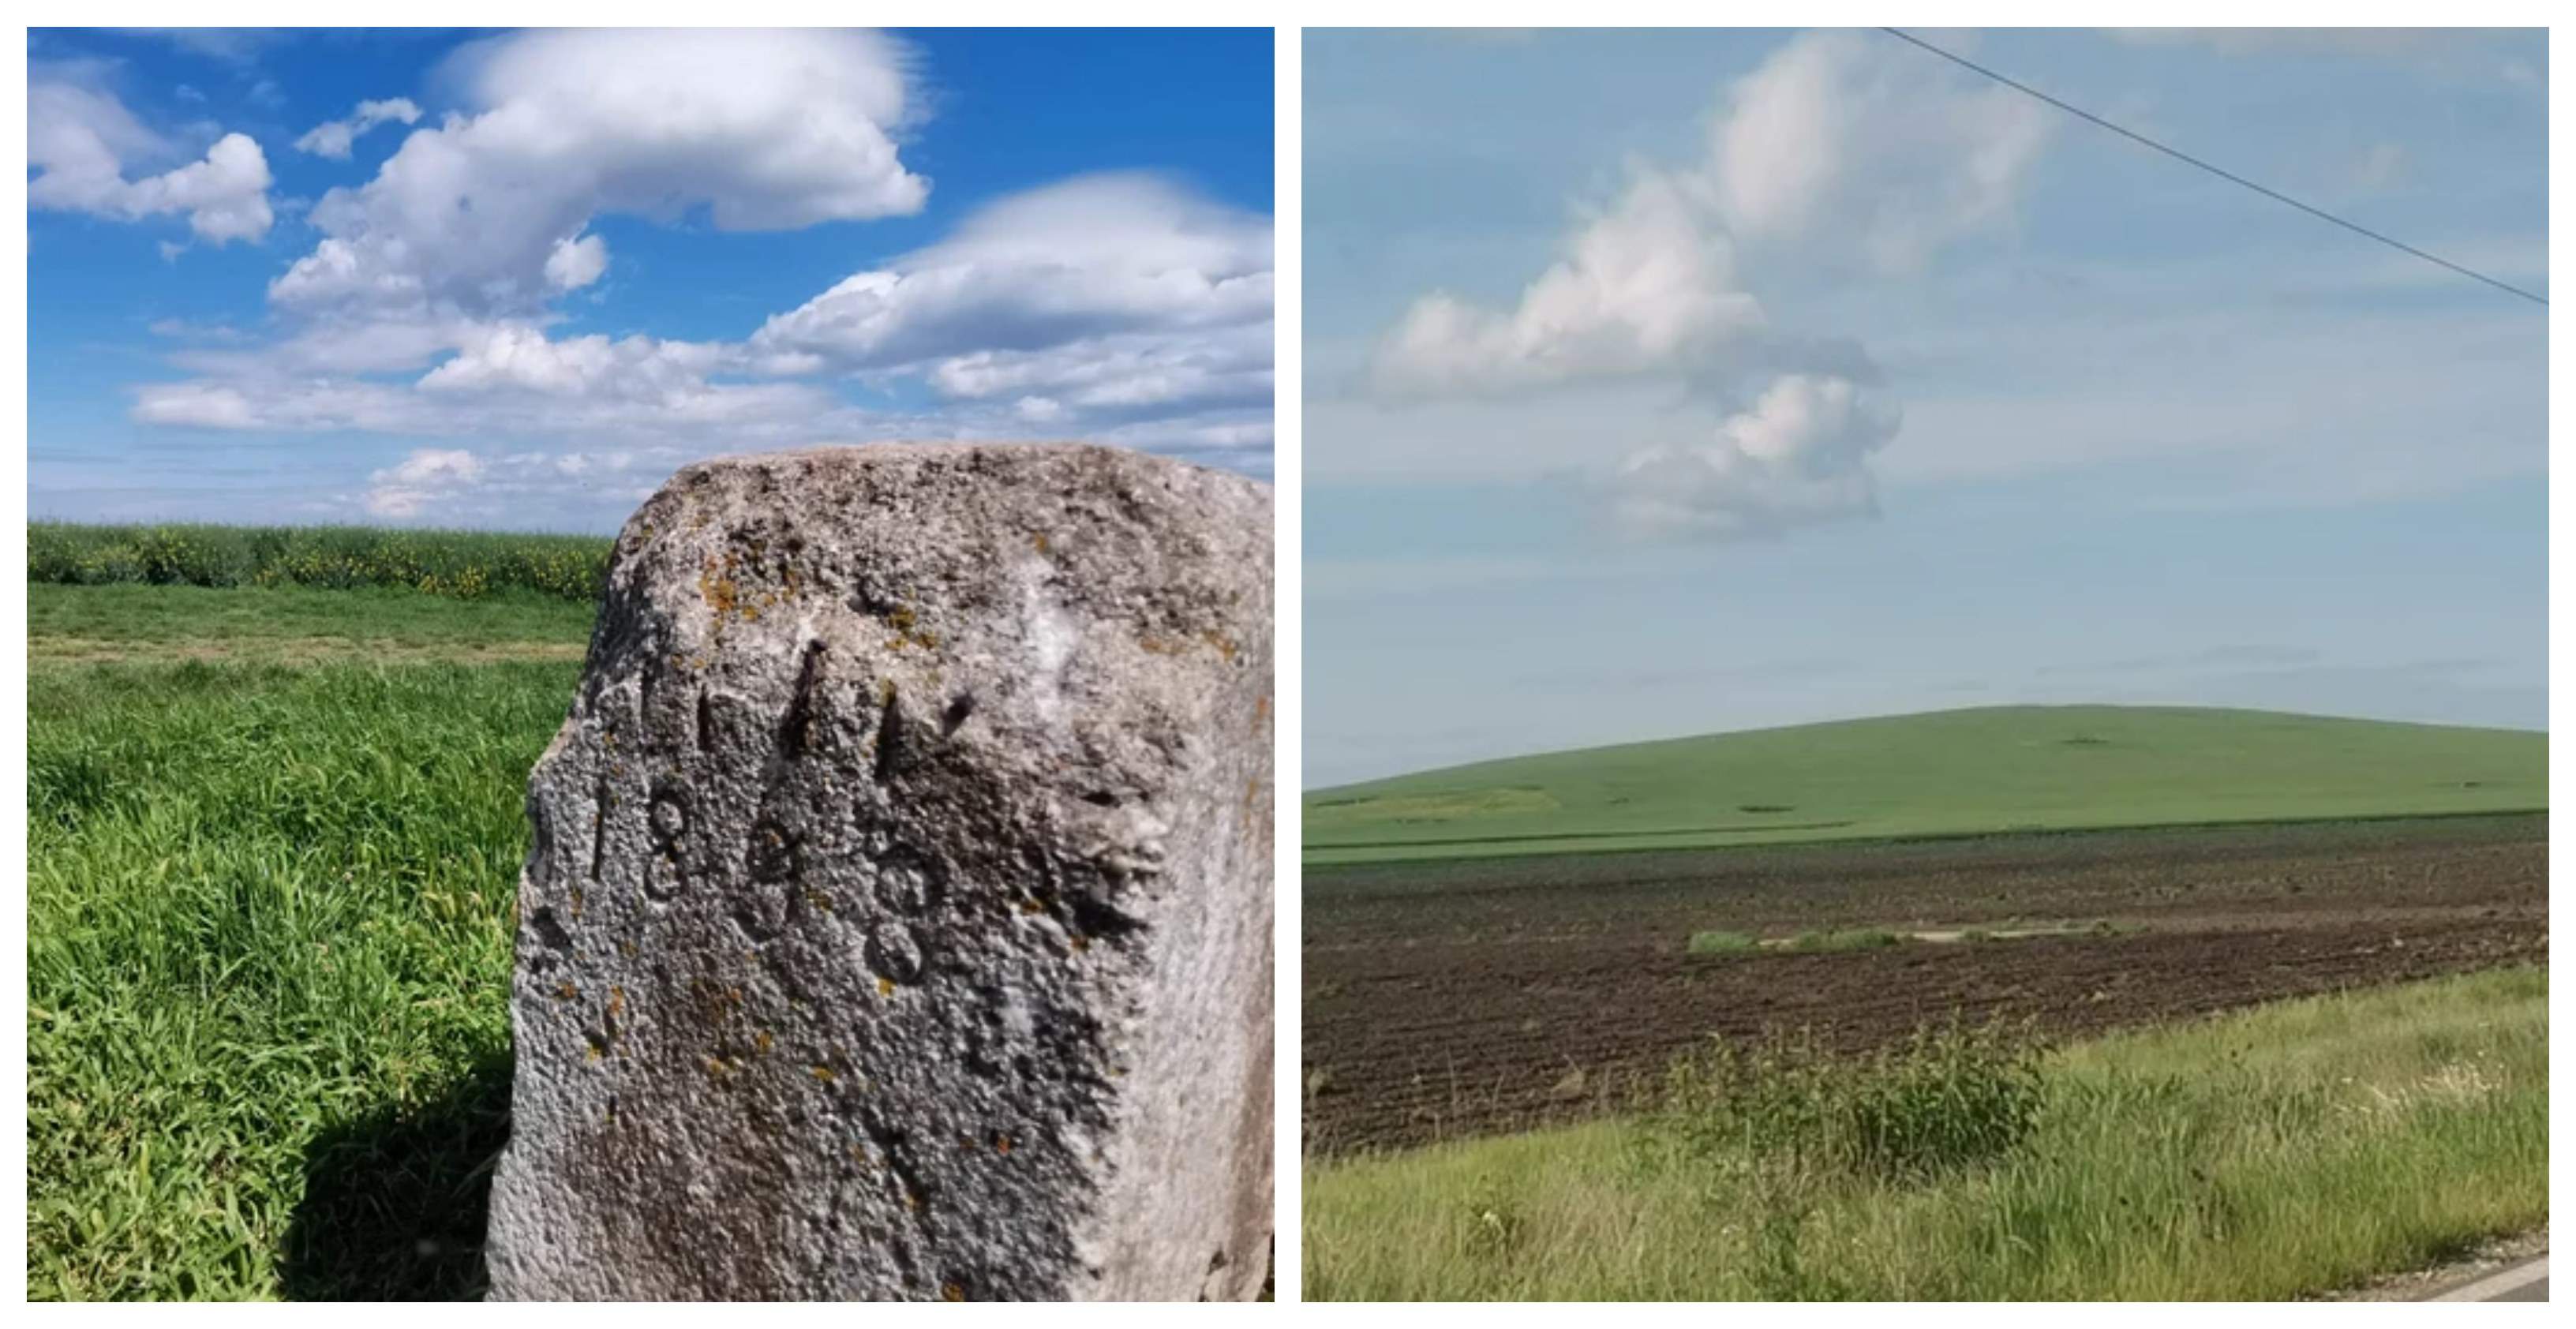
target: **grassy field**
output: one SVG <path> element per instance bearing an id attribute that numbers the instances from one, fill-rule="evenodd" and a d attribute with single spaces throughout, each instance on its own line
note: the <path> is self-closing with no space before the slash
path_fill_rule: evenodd
<path id="1" fill-rule="evenodd" d="M 2398 724 L 2248 711 L 2113 707 L 2014 707 L 1944 712 L 1691 738 L 1508 759 L 1311 792 L 1304 797 L 1304 855 L 1315 864 L 1980 833 L 2545 809 L 2547 740 L 2543 733 Z"/>
<path id="2" fill-rule="evenodd" d="M 2450 1257 L 2491 1236 L 2531 1229 L 2547 1221 L 2546 972 L 2523 967 L 2292 1003 L 2059 1049 L 2019 1074 L 1951 1075 L 1941 1063 L 1832 1087 L 1833 1076 L 1780 1076 L 1723 1113 L 1688 1095 L 1666 1114 L 1306 1166 L 1303 1290 L 1309 1299 L 2270 1299 L 2311 1296 Z M 1863 1122 L 1870 1150 L 1812 1149 L 1785 1165 L 1781 1140 L 1834 1139 L 1817 1122 Z M 1885 1167 L 1892 1139 L 1923 1167 Z"/>
<path id="3" fill-rule="evenodd" d="M 469 604 L 407 590 L 370 587 L 339 591 L 296 587 L 215 589 L 184 585 L 37 585 L 28 586 L 30 661 L 38 665 L 138 660 L 258 660 L 293 662 L 354 658 L 376 661 L 580 660 L 594 613 L 592 605 L 524 591 L 494 593 Z"/>
<path id="4" fill-rule="evenodd" d="M 33 1298 L 394 1298 L 465 1295 L 475 1290 L 489 1166 L 506 1130 L 512 904 L 527 833 L 522 804 L 527 771 L 561 720 L 576 680 L 589 607 L 522 594 L 469 601 L 404 592 L 42 585 L 30 587 L 28 1158 L 28 1288 Z"/>
<path id="5" fill-rule="evenodd" d="M 356 527 L 245 527 L 194 524 L 90 525 L 39 521 L 27 528 L 30 583 L 235 586 L 389 587 L 467 599 L 516 590 L 592 605 L 597 600 L 612 542 L 605 537 Z"/>

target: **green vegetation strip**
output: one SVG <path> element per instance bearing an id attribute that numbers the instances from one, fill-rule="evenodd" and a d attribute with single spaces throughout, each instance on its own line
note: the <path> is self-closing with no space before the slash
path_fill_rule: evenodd
<path id="1" fill-rule="evenodd" d="M 612 543 L 606 537 L 350 527 L 242 527 L 192 524 L 113 526 L 34 522 L 27 528 L 30 583 L 234 586 L 394 587 L 465 599 L 516 590 L 589 604 L 599 596 Z"/>
<path id="2" fill-rule="evenodd" d="M 1645 1117 L 1306 1167 L 1304 1286 L 1309 1299 L 1472 1299 L 2271 1300 L 2313 1295 L 2448 1259 L 2490 1237 L 2531 1229 L 2547 1221 L 2547 1008 L 2545 970 L 2516 968 L 2296 1002 L 2073 1046 L 2037 1060 L 1954 1041 L 1873 1062 L 1828 1066 L 1772 1051 L 1679 1074 L 1664 1110 Z"/>
<path id="3" fill-rule="evenodd" d="M 474 1291 L 489 1165 L 506 1132 L 512 898 L 528 835 L 522 807 L 525 773 L 561 721 L 579 669 L 577 663 L 308 667 L 194 663 L 37 669 L 29 680 L 28 1287 L 43 1299 L 459 1296 Z"/>
<path id="4" fill-rule="evenodd" d="M 2546 735 L 2531 732 L 2414 725 L 2239 710 L 2075 706 L 1987 708 L 1723 734 L 1509 759 L 1312 792 L 1305 799 L 1305 860 L 1322 864 L 2162 826 L 2213 825 L 2534 810 L 2546 808 Z"/>
<path id="5" fill-rule="evenodd" d="M 593 617 L 592 605 L 526 591 L 497 592 L 472 602 L 389 587 L 324 590 L 301 587 L 215 589 L 184 585 L 35 585 L 28 587 L 29 657 L 39 665 L 142 659 L 271 659 L 290 661 L 359 656 L 370 661 L 516 659 L 578 660 L 585 649 Z"/>

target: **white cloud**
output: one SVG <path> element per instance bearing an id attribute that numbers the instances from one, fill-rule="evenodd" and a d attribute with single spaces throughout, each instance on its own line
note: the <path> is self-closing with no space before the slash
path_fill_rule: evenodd
<path id="1" fill-rule="evenodd" d="M 608 253 L 604 239 L 594 234 L 557 240 L 543 268 L 549 287 L 558 291 L 570 291 L 589 285 L 603 276 L 608 264 Z"/>
<path id="2" fill-rule="evenodd" d="M 1913 271 L 1939 249 L 2008 219 L 2025 177 L 2051 129 L 2050 110 L 2007 88 L 1976 81 L 1924 53 L 1855 32 L 1825 32 L 1794 40 L 1735 85 L 1712 133 L 1714 188 L 1730 228 L 1748 244 L 1855 250 L 1883 271 Z"/>
<path id="3" fill-rule="evenodd" d="M 385 519 L 423 519 L 512 493 L 538 501 L 613 502 L 601 479 L 635 466 L 641 477 L 711 453 L 864 439 L 1071 436 L 1252 465 L 1272 441 L 1274 263 L 1271 222 L 1148 174 L 1082 176 L 990 202 L 936 242 L 854 275 L 733 342 L 555 334 L 555 303 L 602 280 L 611 256 L 591 220 L 613 211 L 672 221 L 699 207 L 718 227 L 780 228 L 917 210 L 927 186 L 895 161 L 893 135 L 905 125 L 905 62 L 896 46 L 865 34 L 687 34 L 536 34 L 499 40 L 451 63 L 463 110 L 412 132 L 366 186 L 334 191 L 312 211 L 322 238 L 269 286 L 281 334 L 260 344 L 184 344 L 168 360 L 194 377 L 135 387 L 130 415 L 147 424 L 237 432 L 356 432 L 525 448 L 544 440 L 620 439 L 618 454 L 425 448 L 340 499 Z M 857 407 L 834 381 L 885 394 L 927 393 L 933 407 Z"/>
<path id="4" fill-rule="evenodd" d="M 1614 518 L 1631 533 L 1649 536 L 1719 539 L 1776 534 L 1793 526 L 1875 514 L 1877 493 L 1867 460 L 1893 438 L 1901 422 L 1897 410 L 1847 378 L 1790 374 L 1775 379 L 1751 408 L 1724 419 L 1710 443 L 1661 445 L 1632 455 L 1620 465 L 1608 496 Z"/>
<path id="5" fill-rule="evenodd" d="M 416 124 L 421 115 L 420 108 L 408 98 L 360 101 L 350 118 L 322 122 L 297 140 L 295 145 L 300 151 L 337 160 L 347 160 L 355 139 L 380 124 L 396 122 L 406 125 Z"/>
<path id="6" fill-rule="evenodd" d="M 2046 138 L 2045 116 L 2011 93 L 1970 82 L 1916 52 L 1851 33 L 1826 32 L 1794 38 L 1730 88 L 1712 124 L 1708 157 L 1669 170 L 1634 165 L 1625 194 L 1572 233 L 1564 257 L 1528 285 L 1510 311 L 1485 308 L 1440 291 L 1420 297 L 1374 350 L 1368 384 L 1380 402 L 1486 398 L 1539 390 L 1558 393 L 1640 376 L 1664 382 L 1688 411 L 1750 395 L 1754 404 L 1717 420 L 1710 443 L 1610 441 L 1628 454 L 1600 487 L 1615 520 L 1637 534 L 1701 538 L 1745 537 L 1875 511 L 1870 458 L 1893 439 L 1902 415 L 1875 390 L 1868 354 L 1849 342 L 1785 336 L 1741 277 L 1740 263 L 1858 266 L 1888 272 L 1913 271 L 1945 246 L 2009 222 L 2024 177 Z"/>
<path id="7" fill-rule="evenodd" d="M 563 396 L 620 396 L 669 400 L 707 391 L 705 375 L 729 359 L 727 349 L 710 344 L 667 341 L 636 335 L 614 341 L 601 334 L 552 341 L 533 325 L 513 324 L 475 330 L 459 353 L 434 368 L 418 382 L 422 390 L 435 393 L 521 391 Z"/>
<path id="8" fill-rule="evenodd" d="M 484 476 L 484 463 L 471 451 L 440 449 L 415 449 L 398 466 L 373 473 L 364 501 L 367 512 L 380 517 L 403 519 L 419 516 L 428 505 L 474 486 Z"/>
<path id="9" fill-rule="evenodd" d="M 1267 218 L 1212 204 L 1154 176 L 1112 174 L 1082 177 L 1013 196 L 970 216 L 950 238 L 848 278 L 796 310 L 771 317 L 749 342 L 754 353 L 790 364 L 825 365 L 847 372 L 935 368 L 951 358 L 1104 344 L 1117 337 L 1151 338 L 1164 345 L 1222 330 L 1269 326 L 1274 299 L 1272 226 Z"/>
<path id="10" fill-rule="evenodd" d="M 465 109 L 411 135 L 363 188 L 331 190 L 310 216 L 326 238 L 270 286 L 273 300 L 292 307 L 416 305 L 485 317 L 527 315 L 605 252 L 559 261 L 557 247 L 603 212 L 674 220 L 700 206 L 718 230 L 772 230 L 912 213 L 923 205 L 929 184 L 901 164 L 894 135 L 909 124 L 904 56 L 888 38 L 859 31 L 575 30 L 515 34 L 466 47 L 446 67 Z"/>
<path id="11" fill-rule="evenodd" d="M 1384 343 L 1374 366 L 1374 385 L 1382 395 L 1398 398 L 1484 393 L 1660 370 L 1709 354 L 1719 340 L 1758 329 L 1764 320 L 1760 303 L 1737 286 L 1731 242 L 1714 227 L 1688 176 L 1640 170 L 1617 205 L 1589 220 L 1568 242 L 1565 257 L 1528 285 L 1510 313 L 1483 308 L 1441 292 L 1418 299 Z"/>
<path id="12" fill-rule="evenodd" d="M 241 430 L 255 427 L 260 422 L 246 396 L 236 388 L 214 383 L 189 382 L 148 386 L 140 390 L 133 417 L 144 423 Z"/>
<path id="13" fill-rule="evenodd" d="M 273 179 L 257 142 L 240 133 L 227 133 L 214 140 L 201 160 L 140 179 L 126 179 L 126 163 L 176 155 L 170 144 L 136 120 L 113 93 L 66 79 L 48 79 L 40 73 L 29 86 L 29 165 L 39 173 L 27 185 L 31 206 L 135 221 L 162 214 L 185 213 L 194 236 L 216 244 L 264 237 L 274 219 L 267 193 Z"/>

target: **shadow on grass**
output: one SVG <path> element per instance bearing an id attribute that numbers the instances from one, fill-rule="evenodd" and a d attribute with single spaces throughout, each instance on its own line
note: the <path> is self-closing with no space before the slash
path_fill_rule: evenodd
<path id="1" fill-rule="evenodd" d="M 506 1053 L 487 1058 L 443 1093 L 422 1104 L 380 1111 L 323 1132 L 306 1152 L 304 1196 L 292 1215 L 283 1253 L 286 1296 L 297 1301 L 398 1301 L 479 1299 L 486 1289 L 483 1247 L 491 1179 L 509 1132 L 511 1061 Z"/>

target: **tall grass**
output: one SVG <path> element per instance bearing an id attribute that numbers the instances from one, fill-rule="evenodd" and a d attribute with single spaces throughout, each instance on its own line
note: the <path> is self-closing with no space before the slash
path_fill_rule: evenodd
<path id="1" fill-rule="evenodd" d="M 599 595 L 612 542 L 604 537 L 350 527 L 243 527 L 196 524 L 117 526 L 35 522 L 27 527 L 30 582 L 84 584 L 145 583 L 217 587 L 294 585 L 339 589 L 363 586 L 393 586 L 468 599 L 513 589 L 568 599 L 594 602 Z"/>
<path id="2" fill-rule="evenodd" d="M 2064 1048 L 2022 1070 L 2010 1050 L 1942 1048 L 1830 1072 L 1813 1065 L 1737 1068 L 1667 1101 L 1664 1115 L 1307 1166 L 1305 1180 L 1305 1293 L 1312 1299 L 2287 1299 L 2444 1259 L 2489 1236 L 2531 1228 L 2547 1220 L 2546 971 L 2520 967 L 2292 1003 Z"/>
<path id="3" fill-rule="evenodd" d="M 526 772 L 564 715 L 577 664 L 292 667 L 192 664 L 34 670 L 28 740 L 28 1289 L 37 1298 L 404 1297 L 472 1292 L 488 1160 L 505 1132 L 512 899 L 527 836 L 522 806 Z"/>

